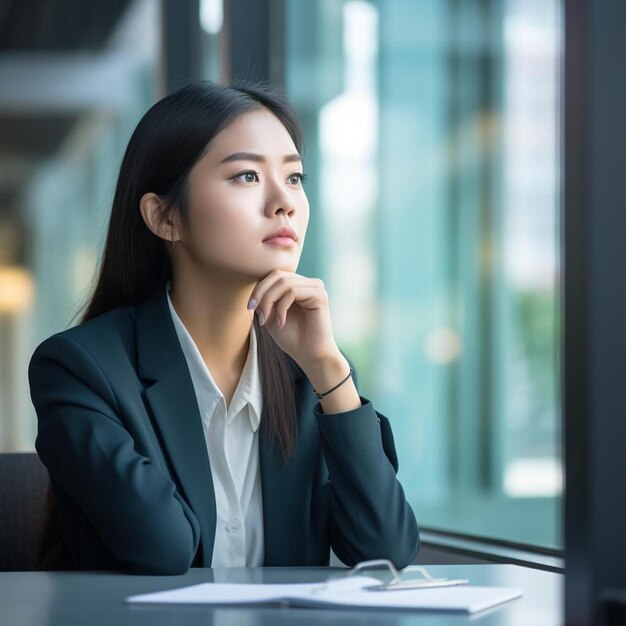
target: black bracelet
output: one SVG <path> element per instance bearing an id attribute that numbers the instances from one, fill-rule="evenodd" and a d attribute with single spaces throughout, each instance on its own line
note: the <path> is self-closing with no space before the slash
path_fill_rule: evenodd
<path id="1" fill-rule="evenodd" d="M 349 379 L 352 374 L 353 371 L 351 367 L 349 373 L 339 384 L 338 384 L 327 392 L 321 394 L 314 390 L 315 395 L 320 399 L 327 395 L 336 389 Z"/>

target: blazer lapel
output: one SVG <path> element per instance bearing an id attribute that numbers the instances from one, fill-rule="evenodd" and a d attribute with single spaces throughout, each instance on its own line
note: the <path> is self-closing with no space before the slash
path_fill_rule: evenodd
<path id="1" fill-rule="evenodd" d="M 136 307 L 136 325 L 138 374 L 144 381 L 154 381 L 144 392 L 145 399 L 151 410 L 161 435 L 184 497 L 197 516 L 201 529 L 201 541 L 202 565 L 209 568 L 211 564 L 216 525 L 216 508 L 212 477 L 198 404 L 190 373 L 171 318 L 164 285 Z"/>
<path id="2" fill-rule="evenodd" d="M 136 311 L 136 326 L 138 373 L 143 380 L 154 382 L 144 390 L 144 397 L 151 410 L 163 440 L 183 494 L 196 515 L 201 527 L 202 566 L 211 567 L 216 525 L 216 506 L 211 469 L 206 447 L 199 408 L 190 373 L 172 321 L 164 285 L 138 305 Z M 309 467 L 296 452 L 286 464 L 276 444 L 261 427 L 259 433 L 259 457 L 263 504 L 265 563 L 273 564 L 295 564 L 302 554 L 301 536 L 302 512 L 300 505 L 305 477 L 299 475 L 297 467 Z M 304 374 L 292 358 L 287 356 L 296 387 Z M 268 418 L 264 408 L 261 422 Z M 298 414 L 298 428 L 301 429 L 301 416 Z"/>

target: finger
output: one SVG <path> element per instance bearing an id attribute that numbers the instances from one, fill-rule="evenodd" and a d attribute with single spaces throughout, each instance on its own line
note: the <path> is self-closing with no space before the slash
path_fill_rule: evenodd
<path id="1" fill-rule="evenodd" d="M 262 294 L 257 302 L 256 307 L 257 312 L 261 312 L 266 323 L 269 318 L 274 304 L 291 288 L 305 287 L 315 285 L 315 279 L 311 279 L 304 277 L 290 275 L 279 278 Z"/>
<path id="2" fill-rule="evenodd" d="M 312 284 L 310 280 L 307 284 L 298 286 L 289 289 L 275 302 L 272 310 L 276 317 L 277 324 L 279 329 L 283 328 L 286 322 L 288 309 L 296 302 L 314 304 L 317 302 L 322 302 L 327 294 L 323 288 L 320 289 L 319 284 Z"/>
<path id="3" fill-rule="evenodd" d="M 250 300 L 254 300 L 255 302 L 253 306 L 249 306 L 250 309 L 256 309 L 259 305 L 269 290 L 278 282 L 278 283 L 290 280 L 299 280 L 304 282 L 318 279 L 309 278 L 296 273 L 290 272 L 280 269 L 276 269 L 271 272 L 264 278 L 256 284 L 250 296 Z"/>
<path id="4" fill-rule="evenodd" d="M 257 309 L 263 297 L 270 287 L 278 280 L 287 273 L 283 270 L 276 269 L 271 272 L 256 284 L 249 298 L 248 308 L 253 309 Z M 253 302 L 253 306 L 249 305 Z"/>
<path id="5" fill-rule="evenodd" d="M 275 304 L 275 309 L 277 318 L 278 328 L 282 329 L 286 323 L 287 311 L 296 299 L 296 293 L 294 289 L 288 289 L 285 293 Z"/>
<path id="6" fill-rule="evenodd" d="M 317 301 L 322 301 L 324 294 L 317 285 L 308 283 L 304 285 L 289 286 L 281 292 L 275 291 L 271 291 L 264 297 L 263 302 L 258 306 L 264 317 L 265 323 L 269 320 L 271 315 L 276 313 L 279 302 L 285 297 L 285 302 L 278 313 L 281 317 L 284 325 L 286 318 L 286 312 L 291 305 L 296 301 L 301 302 L 313 303 Z"/>

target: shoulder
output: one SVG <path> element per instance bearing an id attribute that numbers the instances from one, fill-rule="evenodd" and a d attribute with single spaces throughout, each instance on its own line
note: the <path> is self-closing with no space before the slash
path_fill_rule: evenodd
<path id="1" fill-rule="evenodd" d="M 130 305 L 113 309 L 68 329 L 53 334 L 39 343 L 32 354 L 29 367 L 35 362 L 41 359 L 51 359 L 62 362 L 74 359 L 79 355 L 82 359 L 89 357 L 93 360 L 105 361 L 109 358 L 118 358 L 120 353 L 127 353 L 134 342 L 135 322 L 135 305 Z"/>

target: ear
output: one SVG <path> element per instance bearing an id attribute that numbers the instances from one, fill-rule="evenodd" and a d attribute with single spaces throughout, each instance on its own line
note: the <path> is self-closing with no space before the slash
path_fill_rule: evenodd
<path id="1" fill-rule="evenodd" d="M 166 217 L 165 212 L 166 208 L 164 203 L 158 195 L 152 192 L 147 192 L 141 198 L 139 204 L 142 217 L 144 222 L 151 232 L 160 238 L 170 241 L 172 236 L 172 231 L 177 232 L 176 227 L 171 220 Z"/>

